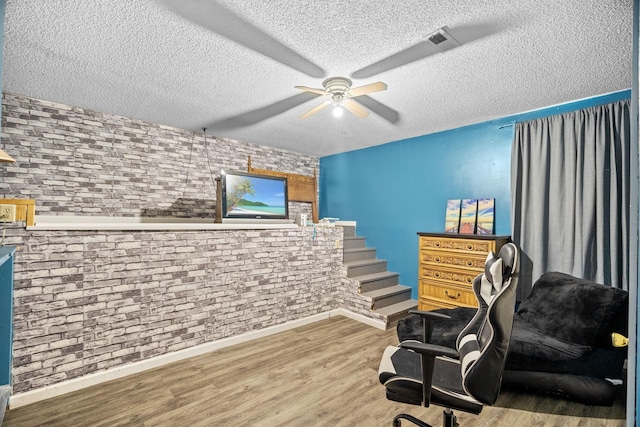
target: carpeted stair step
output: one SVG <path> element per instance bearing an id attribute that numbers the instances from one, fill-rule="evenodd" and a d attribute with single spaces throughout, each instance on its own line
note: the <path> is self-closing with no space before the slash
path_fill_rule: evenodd
<path id="1" fill-rule="evenodd" d="M 355 229 L 356 227 L 352 225 L 341 225 L 341 226 L 343 229 L 343 237 L 354 236 L 355 236 Z"/>
<path id="2" fill-rule="evenodd" d="M 351 278 L 360 282 L 360 293 L 364 293 L 391 286 L 399 285 L 399 274 L 394 272 L 385 271 L 381 272 L 361 276 L 353 277 Z"/>
<path id="3" fill-rule="evenodd" d="M 417 308 L 419 301 L 411 299 L 398 303 L 383 307 L 375 311 L 380 314 L 384 315 L 387 319 L 386 323 L 388 328 L 394 327 L 399 320 L 409 315 L 409 310 Z"/>
<path id="4" fill-rule="evenodd" d="M 365 237 L 357 236 L 349 236 L 345 235 L 343 239 L 344 250 L 345 249 L 364 248 L 366 244 L 366 239 Z"/>
<path id="5" fill-rule="evenodd" d="M 370 260 L 353 261 L 344 263 L 347 267 L 347 277 L 351 278 L 353 277 L 382 272 L 386 271 L 387 267 L 387 261 L 378 259 L 368 259 Z"/>
<path id="6" fill-rule="evenodd" d="M 362 247 L 363 248 L 343 249 L 343 262 L 358 261 L 363 260 L 376 259 L 376 249 L 372 248 Z"/>
<path id="7" fill-rule="evenodd" d="M 372 309 L 378 313 L 381 308 L 403 302 L 411 299 L 411 288 L 403 285 L 394 285 L 396 286 L 391 286 L 364 293 L 362 295 L 372 299 Z"/>

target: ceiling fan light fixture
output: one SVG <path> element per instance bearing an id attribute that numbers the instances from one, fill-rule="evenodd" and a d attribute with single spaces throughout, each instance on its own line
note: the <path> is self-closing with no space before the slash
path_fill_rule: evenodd
<path id="1" fill-rule="evenodd" d="M 334 107 L 332 112 L 334 117 L 338 118 L 342 117 L 344 111 L 343 107 L 344 101 L 344 93 L 333 93 L 332 96 L 332 103 Z"/>
<path id="2" fill-rule="evenodd" d="M 324 80 L 322 84 L 326 92 L 330 94 L 344 94 L 351 88 L 352 82 L 350 79 L 343 77 L 331 77 Z"/>
<path id="3" fill-rule="evenodd" d="M 305 86 L 295 86 L 297 89 L 312 93 L 329 97 L 326 101 L 310 110 L 298 118 L 305 119 L 332 104 L 334 105 L 333 114 L 336 117 L 340 117 L 345 109 L 360 118 L 364 118 L 368 116 L 368 112 L 353 99 L 354 98 L 376 92 L 382 91 L 387 89 L 387 85 L 382 82 L 376 82 L 354 88 L 351 87 L 352 83 L 350 79 L 343 77 L 332 77 L 325 79 L 322 83 L 324 90 Z"/>

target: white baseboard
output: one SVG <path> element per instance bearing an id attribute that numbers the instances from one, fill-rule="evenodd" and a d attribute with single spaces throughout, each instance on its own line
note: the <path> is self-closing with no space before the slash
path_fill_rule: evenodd
<path id="1" fill-rule="evenodd" d="M 385 330 L 384 322 L 374 319 L 340 308 L 300 319 L 231 337 L 221 339 L 211 342 L 121 366 L 69 380 L 34 390 L 16 394 L 11 396 L 9 402 L 9 408 L 16 408 L 109 381 L 185 359 L 256 339 L 261 338 L 340 315 Z"/>
<path id="2" fill-rule="evenodd" d="M 348 310 L 341 308 L 330 311 L 330 317 L 334 317 L 340 315 L 377 328 L 379 329 L 386 330 L 386 322 L 381 320 L 377 319 L 370 318 L 361 314 L 355 313 Z"/>

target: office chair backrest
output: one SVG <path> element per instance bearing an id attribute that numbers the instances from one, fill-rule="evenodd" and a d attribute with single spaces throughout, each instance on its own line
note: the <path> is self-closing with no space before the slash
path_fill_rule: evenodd
<path id="1" fill-rule="evenodd" d="M 517 285 L 517 276 L 519 269 L 519 258 L 517 249 L 513 243 L 504 245 L 497 256 L 490 252 L 485 265 L 485 272 L 474 279 L 473 287 L 479 306 L 477 313 L 469 324 L 462 331 L 456 340 L 460 357 L 464 390 L 483 404 L 494 404 L 499 392 L 509 344 L 515 308 L 515 289 Z"/>

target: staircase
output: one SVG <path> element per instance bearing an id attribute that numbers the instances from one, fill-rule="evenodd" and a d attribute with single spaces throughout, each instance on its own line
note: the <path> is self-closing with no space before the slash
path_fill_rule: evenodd
<path id="1" fill-rule="evenodd" d="M 347 277 L 358 282 L 360 294 L 371 301 L 371 310 L 385 318 L 387 327 L 391 327 L 400 319 L 408 315 L 408 311 L 417 307 L 417 301 L 411 298 L 411 287 L 399 284 L 399 274 L 387 271 L 387 262 L 376 258 L 376 249 L 366 247 L 366 237 L 355 236 L 355 227 L 344 227 L 343 263 L 347 268 Z"/>

